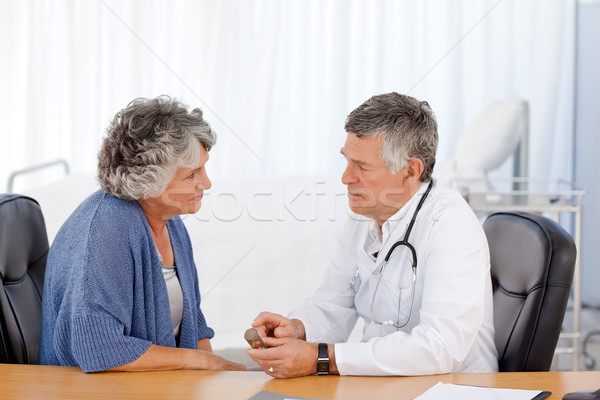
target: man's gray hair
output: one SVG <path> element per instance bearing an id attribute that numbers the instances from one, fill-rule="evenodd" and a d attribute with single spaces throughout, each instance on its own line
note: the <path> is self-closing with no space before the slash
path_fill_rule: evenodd
<path id="1" fill-rule="evenodd" d="M 382 140 L 382 146 L 381 157 L 385 162 L 391 174 L 396 174 L 407 165 L 409 160 L 417 158 L 422 160 L 424 164 L 424 169 L 420 177 L 421 182 L 430 181 L 434 167 L 438 142 L 437 123 L 433 112 L 428 103 L 424 101 L 420 101 L 410 96 L 393 92 L 389 93 L 373 96 L 349 114 L 345 123 L 345 131 L 353 133 L 360 138 L 380 136 Z"/>
<path id="2" fill-rule="evenodd" d="M 199 164 L 201 155 L 199 147 L 199 141 L 208 152 L 216 142 L 216 135 L 209 125 L 203 118 L 203 112 L 198 108 L 188 112 L 187 106 L 168 96 L 160 96 L 154 99 L 138 98 L 129 103 L 127 107 L 118 112 L 107 129 L 107 133 L 98 156 L 98 181 L 103 190 L 110 195 L 126 200 L 136 200 L 159 196 L 164 192 L 179 167 L 194 168 Z"/>

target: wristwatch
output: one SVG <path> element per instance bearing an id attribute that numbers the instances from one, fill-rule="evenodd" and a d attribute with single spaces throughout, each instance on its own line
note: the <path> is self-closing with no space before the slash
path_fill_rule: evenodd
<path id="1" fill-rule="evenodd" d="M 317 370 L 317 375 L 329 375 L 329 362 L 328 345 L 325 343 L 319 343 L 318 346 Z"/>

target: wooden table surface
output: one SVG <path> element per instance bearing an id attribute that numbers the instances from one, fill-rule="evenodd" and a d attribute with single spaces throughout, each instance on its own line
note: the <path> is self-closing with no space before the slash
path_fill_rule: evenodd
<path id="1" fill-rule="evenodd" d="M 312 376 L 283 380 L 272 379 L 262 372 L 184 371 L 146 372 L 108 372 L 85 374 L 78 368 L 29 365 L 0 364 L 0 399 L 142 399 L 247 399 L 263 390 L 294 396 L 324 399 L 411 399 L 419 395 L 438 382 L 509 388 L 544 390 L 553 392 L 549 399 L 560 399 L 567 392 L 600 388 L 600 371 L 580 372 L 552 372 L 457 374 L 411 377 Z"/>

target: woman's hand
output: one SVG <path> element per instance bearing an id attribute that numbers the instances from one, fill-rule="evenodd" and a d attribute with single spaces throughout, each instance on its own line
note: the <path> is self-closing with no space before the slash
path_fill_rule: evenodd
<path id="1" fill-rule="evenodd" d="M 230 361 L 218 355 L 213 354 L 208 361 L 208 366 L 204 369 L 213 370 L 217 370 L 238 371 L 245 371 L 248 369 L 244 365 Z"/>

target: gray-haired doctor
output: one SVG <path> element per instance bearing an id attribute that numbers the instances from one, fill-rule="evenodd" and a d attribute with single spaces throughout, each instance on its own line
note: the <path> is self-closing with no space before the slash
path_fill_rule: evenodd
<path id="1" fill-rule="evenodd" d="M 341 181 L 347 185 L 350 209 L 357 215 L 349 219 L 339 241 L 337 252 L 323 282 L 315 293 L 286 317 L 266 312 L 261 313 L 252 324 L 265 338 L 268 349 L 251 349 L 247 352 L 270 376 L 282 378 L 316 374 L 371 375 L 420 375 L 456 372 L 493 372 L 498 370 L 494 338 L 489 252 L 485 236 L 479 222 L 459 193 L 437 184 L 432 178 L 438 139 L 436 120 L 428 104 L 405 95 L 391 93 L 371 97 L 348 116 L 345 127 L 348 134 L 342 152 L 348 161 Z M 365 320 L 362 341 L 350 344 L 347 340 L 359 317 Z"/>

